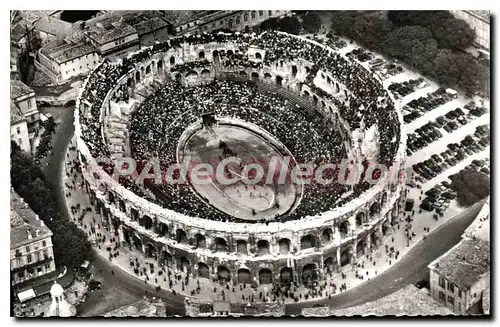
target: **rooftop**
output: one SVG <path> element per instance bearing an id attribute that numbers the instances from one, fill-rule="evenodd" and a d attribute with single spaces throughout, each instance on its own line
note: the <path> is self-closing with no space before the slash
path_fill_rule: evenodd
<path id="1" fill-rule="evenodd" d="M 20 110 L 11 99 L 10 104 L 10 117 L 11 125 L 21 121 L 25 119 Z"/>
<path id="2" fill-rule="evenodd" d="M 101 316 L 108 317 L 152 317 L 165 316 L 165 307 L 161 300 L 144 298 L 129 305 L 124 306 L 105 313 Z"/>
<path id="3" fill-rule="evenodd" d="M 50 16 L 54 14 L 58 10 L 19 10 L 20 15 L 29 22 L 33 23 L 44 17 Z"/>
<path id="4" fill-rule="evenodd" d="M 78 58 L 96 51 L 95 47 L 88 43 L 70 44 L 66 43 L 59 46 L 51 47 L 45 50 L 44 53 L 54 59 L 59 64 Z"/>
<path id="5" fill-rule="evenodd" d="M 50 236 L 53 234 L 50 230 L 43 222 L 32 210 L 24 200 L 11 188 L 11 197 L 10 201 L 11 205 L 10 222 L 10 248 L 13 249 L 23 245 L 28 244 L 38 239 L 42 239 Z M 35 236 L 38 229 L 39 235 Z M 28 238 L 30 234 L 32 238 Z"/>
<path id="6" fill-rule="evenodd" d="M 432 262 L 429 266 L 430 269 L 435 271 L 440 275 L 454 284 L 463 290 L 468 289 L 486 273 L 490 270 L 490 243 L 479 239 L 464 239 L 439 258 Z"/>
<path id="7" fill-rule="evenodd" d="M 28 32 L 28 24 L 26 20 L 22 20 L 12 25 L 11 30 L 11 42 L 19 42 Z"/>
<path id="8" fill-rule="evenodd" d="M 35 29 L 55 36 L 60 35 L 64 35 L 70 31 L 72 24 L 56 18 L 45 16 L 36 21 L 34 25 Z"/>
<path id="9" fill-rule="evenodd" d="M 466 10 L 469 12 L 487 21 L 490 21 L 490 12 L 487 10 Z"/>
<path id="10" fill-rule="evenodd" d="M 177 26 L 182 25 L 189 22 L 197 20 L 205 11 L 199 10 L 198 11 L 194 10 L 164 10 L 163 12 L 165 20 L 172 24 L 172 25 Z"/>
<path id="11" fill-rule="evenodd" d="M 136 25 L 133 26 L 136 28 L 138 35 L 142 35 L 165 27 L 169 25 L 166 21 L 162 19 L 157 17 L 154 17 L 136 24 Z"/>
<path id="12" fill-rule="evenodd" d="M 14 100 L 22 96 L 24 96 L 34 92 L 35 91 L 21 81 L 17 80 L 11 80 L 10 90 L 11 99 Z"/>
<path id="13" fill-rule="evenodd" d="M 113 41 L 136 33 L 135 28 L 125 23 L 121 19 L 117 22 L 113 22 L 105 21 L 99 22 L 94 25 L 89 26 L 87 33 L 93 40 L 100 44 L 108 43 Z"/>
<path id="14" fill-rule="evenodd" d="M 386 315 L 401 316 L 434 316 L 451 315 L 455 314 L 450 310 L 439 303 L 429 295 L 426 289 L 419 289 L 413 285 L 409 285 L 404 288 L 378 300 L 366 303 L 365 304 L 338 310 L 330 310 L 329 314 L 336 316 L 382 316 Z"/>

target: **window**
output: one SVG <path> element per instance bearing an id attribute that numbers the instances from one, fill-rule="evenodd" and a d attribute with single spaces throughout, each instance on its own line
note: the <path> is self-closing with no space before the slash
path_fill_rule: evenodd
<path id="1" fill-rule="evenodd" d="M 219 23 L 219 25 L 223 25 L 223 21 L 221 20 Z"/>
<path id="2" fill-rule="evenodd" d="M 251 18 L 254 19 L 256 18 L 256 13 L 257 12 L 253 11 L 251 13 Z"/>
<path id="3" fill-rule="evenodd" d="M 270 9 L 268 12 L 269 17 L 270 16 L 272 16 L 272 12 Z"/>
<path id="4" fill-rule="evenodd" d="M 439 293 L 439 300 L 440 300 L 444 301 L 445 299 L 445 293 L 441 291 Z"/>
<path id="5" fill-rule="evenodd" d="M 30 247 L 28 246 L 26 246 L 26 252 L 30 252 Z"/>
<path id="6" fill-rule="evenodd" d="M 41 273 L 42 271 L 42 267 L 40 266 L 41 267 L 37 267 L 37 273 Z"/>
<path id="7" fill-rule="evenodd" d="M 462 298 L 462 292 L 459 288 L 458 293 L 459 298 Z"/>
<path id="8" fill-rule="evenodd" d="M 45 247 L 46 247 L 46 241 L 44 241 L 46 240 L 42 241 L 42 246 Z"/>
<path id="9" fill-rule="evenodd" d="M 239 25 L 240 23 L 240 17 L 238 17 L 240 16 L 236 17 L 236 24 Z"/>
<path id="10" fill-rule="evenodd" d="M 448 290 L 452 292 L 453 294 L 454 292 L 454 284 L 450 283 L 448 283 Z"/>
<path id="11" fill-rule="evenodd" d="M 21 250 L 17 249 L 15 251 L 15 256 L 17 257 L 21 255 L 20 251 Z"/>
<path id="12" fill-rule="evenodd" d="M 263 11 L 259 11 L 259 16 L 263 16 Z"/>
<path id="13" fill-rule="evenodd" d="M 29 110 L 32 106 L 31 100 L 28 100 L 27 103 Z"/>
<path id="14" fill-rule="evenodd" d="M 46 249 L 43 253 L 44 257 L 44 259 L 48 259 L 49 257 L 48 252 Z"/>
<path id="15" fill-rule="evenodd" d="M 36 252 L 37 261 L 40 261 L 41 259 L 41 253 L 40 252 Z"/>
<path id="16" fill-rule="evenodd" d="M 50 263 L 46 263 L 45 266 L 45 268 L 46 270 L 50 270 Z"/>
<path id="17" fill-rule="evenodd" d="M 246 12 L 244 15 L 244 20 L 245 22 L 248 21 L 248 15 Z"/>
<path id="18" fill-rule="evenodd" d="M 19 279 L 23 279 L 24 277 L 24 271 L 22 271 L 18 273 L 18 277 Z"/>
<path id="19" fill-rule="evenodd" d="M 22 139 L 20 138 L 19 137 L 18 142 L 19 146 L 22 146 Z"/>
<path id="20" fill-rule="evenodd" d="M 27 258 L 28 263 L 31 263 L 32 261 L 32 257 L 30 253 L 29 255 L 28 253 Z"/>
<path id="21" fill-rule="evenodd" d="M 17 134 L 20 134 L 20 127 L 17 127 L 16 130 Z"/>
<path id="22" fill-rule="evenodd" d="M 445 288 L 445 279 L 441 277 L 439 277 L 439 286 L 443 288 Z"/>
<path id="23" fill-rule="evenodd" d="M 477 295 L 477 293 L 474 293 L 473 296 L 475 299 Z"/>
<path id="24" fill-rule="evenodd" d="M 448 302 L 452 304 L 453 306 L 454 304 L 454 298 L 452 296 L 448 296 Z"/>

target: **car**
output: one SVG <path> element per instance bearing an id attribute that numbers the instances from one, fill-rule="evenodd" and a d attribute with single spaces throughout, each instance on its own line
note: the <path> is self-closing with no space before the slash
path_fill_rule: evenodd
<path id="1" fill-rule="evenodd" d="M 444 125 L 443 128 L 447 133 L 451 133 L 453 130 L 448 125 Z"/>
<path id="2" fill-rule="evenodd" d="M 456 151 L 457 148 L 455 144 L 453 143 L 451 143 L 447 145 L 448 149 L 450 149 L 452 151 Z"/>
<path id="3" fill-rule="evenodd" d="M 460 109 L 462 108 L 457 108 L 453 111 L 459 116 L 463 116 L 466 114 Z"/>
<path id="4" fill-rule="evenodd" d="M 102 283 L 96 280 L 92 279 L 88 282 L 88 288 L 92 293 L 95 290 L 101 290 L 102 288 Z"/>
<path id="5" fill-rule="evenodd" d="M 458 122 L 462 125 L 466 125 L 468 123 L 467 119 L 463 118 L 465 117 L 460 117 L 459 119 L 458 117 Z"/>
<path id="6" fill-rule="evenodd" d="M 443 181 L 442 183 L 441 181 L 441 185 L 442 185 L 447 188 L 450 188 L 451 184 L 447 181 Z"/>
<path id="7" fill-rule="evenodd" d="M 443 160 L 439 155 L 435 154 L 434 153 L 431 157 L 432 159 L 438 163 L 442 162 Z"/>
<path id="8" fill-rule="evenodd" d="M 483 166 L 480 170 L 480 172 L 482 172 L 488 175 L 490 174 L 490 170 L 488 168 L 484 167 Z"/>
<path id="9" fill-rule="evenodd" d="M 473 164 L 480 167 L 484 166 L 486 164 L 482 161 L 478 160 L 473 160 L 472 163 Z"/>
<path id="10" fill-rule="evenodd" d="M 464 150 L 467 155 L 472 155 L 473 153 L 471 149 L 467 148 L 464 149 Z"/>

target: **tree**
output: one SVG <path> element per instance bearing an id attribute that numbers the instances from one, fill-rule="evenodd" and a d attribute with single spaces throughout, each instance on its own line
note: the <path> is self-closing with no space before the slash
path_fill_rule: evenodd
<path id="1" fill-rule="evenodd" d="M 384 41 L 387 36 L 394 28 L 393 23 L 384 16 L 377 14 L 368 14 L 364 15 L 360 15 L 355 18 L 354 25 L 354 32 L 357 36 L 357 40 L 363 45 L 371 49 L 375 50 L 379 50 L 383 41 Z"/>
<path id="2" fill-rule="evenodd" d="M 304 16 L 303 20 L 302 25 L 303 23 L 303 28 L 309 33 L 317 33 L 319 30 L 321 26 L 321 20 L 319 16 L 315 13 L 308 13 Z"/>
<path id="3" fill-rule="evenodd" d="M 300 22 L 299 21 L 296 16 L 293 16 L 289 17 L 285 17 L 279 20 L 279 29 L 284 32 L 286 32 L 292 34 L 299 34 L 301 26 Z"/>
<path id="4" fill-rule="evenodd" d="M 469 47 L 472 45 L 475 37 L 475 33 L 465 21 L 454 18 L 447 19 L 436 24 L 432 31 L 434 36 L 438 42 L 438 43 L 441 48 L 456 49 L 461 49 Z"/>
<path id="5" fill-rule="evenodd" d="M 333 11 L 331 16 L 332 24 L 332 28 L 335 34 L 342 36 L 345 36 L 353 38 L 356 36 L 353 29 L 354 21 L 358 15 L 358 11 Z"/>
<path id="6" fill-rule="evenodd" d="M 456 174 L 452 178 L 451 188 L 457 192 L 457 200 L 460 205 L 465 206 L 469 206 L 483 199 L 489 195 L 489 178 L 484 174 L 474 169 L 465 169 Z"/>

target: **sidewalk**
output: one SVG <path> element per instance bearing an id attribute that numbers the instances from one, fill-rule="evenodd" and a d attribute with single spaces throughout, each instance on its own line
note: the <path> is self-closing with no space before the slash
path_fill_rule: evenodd
<path id="1" fill-rule="evenodd" d="M 89 199 L 78 185 L 83 181 L 81 175 L 66 176 L 65 171 L 72 171 L 69 166 L 62 170 L 63 178 L 64 194 L 72 194 L 66 198 L 68 209 L 71 214 L 71 206 L 80 205 L 80 209 L 72 216 L 74 221 L 91 237 L 96 239 L 96 252 L 108 260 L 110 256 L 105 247 L 119 248 L 111 252 L 119 254 L 110 260 L 120 269 L 151 285 L 159 286 L 163 289 L 174 291 L 185 296 L 194 296 L 209 301 L 221 300 L 230 301 L 246 301 L 253 297 L 255 301 L 261 301 L 260 296 L 261 291 L 263 300 L 267 292 L 271 296 L 272 285 L 260 285 L 255 292 L 248 284 L 244 289 L 242 285 L 216 286 L 209 280 L 190 276 L 186 279 L 186 273 L 175 273 L 165 267 L 163 271 L 159 271 L 157 262 L 152 259 L 148 259 L 139 253 L 130 250 L 116 242 L 110 242 L 115 236 L 103 229 L 101 217 L 92 212 L 83 214 L 82 222 L 78 224 L 78 220 L 85 208 L 90 207 Z M 315 300 L 336 294 L 341 284 L 345 283 L 346 289 L 350 289 L 386 270 L 403 256 L 428 233 L 423 231 L 425 226 L 431 231 L 461 211 L 456 204 L 452 204 L 444 215 L 437 220 L 433 219 L 433 212 L 425 212 L 412 218 L 410 225 L 410 238 L 405 237 L 405 225 L 403 221 L 396 225 L 393 234 L 385 237 L 384 242 L 380 247 L 369 254 L 359 257 L 357 266 L 350 265 L 343 267 L 340 273 L 333 273 L 316 287 L 315 297 L 311 290 L 301 286 L 292 289 L 293 293 L 299 297 L 300 301 Z M 408 198 L 415 199 L 414 212 L 417 212 L 420 202 L 419 197 L 422 191 L 416 188 L 408 188 Z M 68 151 L 65 162 L 73 160 L 75 154 Z M 138 267 L 139 273 L 135 274 L 130 262 L 133 257 L 134 267 Z M 287 303 L 294 303 L 293 299 L 281 297 Z M 154 264 L 154 271 L 150 271 L 150 264 Z M 102 236 L 106 236 L 106 245 L 102 240 Z M 96 229 L 91 233 L 91 225 Z M 68 189 L 68 185 L 73 189 Z M 393 252 L 388 251 L 393 248 Z"/>

